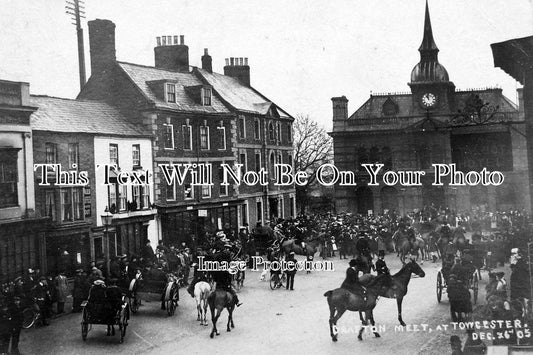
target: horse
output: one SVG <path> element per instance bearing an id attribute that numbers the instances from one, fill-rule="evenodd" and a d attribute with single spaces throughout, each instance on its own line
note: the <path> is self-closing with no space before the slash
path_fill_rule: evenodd
<path id="1" fill-rule="evenodd" d="M 195 284 L 194 291 L 194 297 L 196 302 L 197 308 L 197 321 L 200 321 L 200 324 L 207 326 L 208 324 L 207 319 L 207 313 L 208 301 L 207 303 L 208 296 L 211 290 L 211 286 L 206 281 L 200 281 Z"/>
<path id="2" fill-rule="evenodd" d="M 404 240 L 401 245 L 400 248 L 400 259 L 403 265 L 404 263 L 405 265 L 405 256 L 409 254 L 413 251 L 415 251 L 415 255 L 418 260 L 419 252 L 420 252 L 422 256 L 422 261 L 421 263 L 423 264 L 426 255 L 424 251 L 425 247 L 425 243 L 423 239 L 420 237 L 416 237 L 414 242 L 413 244 L 408 240 Z"/>
<path id="3" fill-rule="evenodd" d="M 229 333 L 234 326 L 232 315 L 236 305 L 235 300 L 232 294 L 228 291 L 220 289 L 217 289 L 210 293 L 207 299 L 211 314 L 211 318 L 213 325 L 212 330 L 210 334 L 210 338 L 214 338 L 215 333 L 218 337 L 219 333 L 216 327 L 216 324 L 221 313 L 225 307 L 228 311 L 229 315 L 228 316 L 227 330 Z"/>
<path id="4" fill-rule="evenodd" d="M 280 250 L 282 250 L 287 257 L 291 251 L 298 255 L 309 256 L 314 256 L 316 253 L 320 244 L 320 241 L 318 237 L 317 237 L 305 242 L 305 250 L 301 245 L 297 245 L 294 238 L 288 239 L 282 242 L 280 246 Z"/>
<path id="5" fill-rule="evenodd" d="M 376 325 L 373 317 L 373 309 L 375 308 L 378 296 L 376 288 L 380 285 L 377 285 L 373 288 L 367 288 L 367 299 L 365 300 L 362 294 L 355 293 L 343 288 L 339 288 L 325 292 L 324 295 L 327 299 L 328 304 L 330 311 L 329 324 L 332 341 L 336 342 L 338 334 L 336 325 L 338 321 L 346 311 L 359 312 L 365 312 L 365 319 L 361 318 L 363 326 L 360 330 L 357 338 L 362 341 L 362 334 L 369 320 L 373 327 Z M 373 332 L 375 337 L 380 337 L 379 333 L 374 330 Z"/>
<path id="6" fill-rule="evenodd" d="M 402 318 L 402 304 L 404 296 L 407 294 L 409 281 L 410 282 L 412 273 L 420 277 L 425 277 L 425 273 L 415 260 L 411 258 L 411 261 L 403 265 L 403 267 L 395 274 L 391 276 L 390 284 L 385 283 L 382 287 L 378 289 L 378 296 L 388 298 L 392 298 L 397 300 L 398 318 L 399 321 L 402 326 L 406 325 Z M 387 276 L 381 276 L 365 275 L 361 277 L 361 282 L 365 282 L 369 287 L 380 278 L 384 278 Z M 360 314 L 361 320 L 362 318 L 362 314 Z"/>

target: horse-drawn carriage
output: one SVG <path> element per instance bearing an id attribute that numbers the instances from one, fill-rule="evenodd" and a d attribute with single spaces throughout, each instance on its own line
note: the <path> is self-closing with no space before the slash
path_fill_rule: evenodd
<path id="1" fill-rule="evenodd" d="M 437 302 L 441 302 L 443 290 L 448 288 L 450 277 L 452 273 L 459 282 L 453 286 L 462 287 L 469 293 L 471 289 L 473 293 L 473 303 L 476 304 L 478 298 L 480 273 L 479 260 L 477 260 L 470 254 L 464 252 L 466 251 L 458 251 L 455 258 L 456 260 L 443 256 L 443 267 L 438 271 L 436 284 Z M 476 264 L 472 261 L 476 260 Z"/>
<path id="2" fill-rule="evenodd" d="M 129 300 L 123 294 L 118 297 L 113 297 L 105 293 L 104 286 L 99 286 L 104 292 L 100 296 L 90 295 L 88 300 L 82 302 L 82 320 L 81 325 L 82 339 L 85 341 L 89 332 L 94 324 L 107 325 L 107 335 L 115 335 L 115 331 L 114 326 L 118 326 L 120 334 L 120 342 L 122 343 L 124 339 L 130 316 Z"/>
<path id="3" fill-rule="evenodd" d="M 161 301 L 162 309 L 167 311 L 169 316 L 173 316 L 178 305 L 179 297 L 179 287 L 180 279 L 172 273 L 166 273 L 159 269 L 159 268 L 146 269 L 143 273 L 137 273 L 136 277 L 130 281 L 127 292 L 129 297 L 131 309 L 132 313 L 136 313 L 141 305 L 141 298 L 157 301 Z"/>

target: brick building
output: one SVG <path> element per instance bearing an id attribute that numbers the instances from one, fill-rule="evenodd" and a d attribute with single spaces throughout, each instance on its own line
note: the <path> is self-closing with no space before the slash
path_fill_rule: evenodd
<path id="1" fill-rule="evenodd" d="M 36 209 L 39 214 L 49 217 L 50 222 L 46 232 L 46 256 L 48 273 L 63 270 L 72 275 L 79 266 L 88 266 L 91 261 L 107 261 L 109 257 L 123 254 L 140 255 L 145 239 L 152 239 L 155 243 L 158 238 L 154 217 L 155 211 L 152 207 L 153 195 L 153 185 L 151 179 L 140 184 L 132 185 L 132 178 L 128 183 L 119 185 L 117 181 L 117 174 L 135 171 L 139 173 L 152 167 L 151 138 L 125 119 L 119 111 L 105 103 L 43 96 L 31 96 L 30 103 L 38 109 L 32 114 L 31 121 L 35 164 L 59 164 L 65 175 L 58 180 L 54 171 L 47 171 L 48 185 L 41 185 L 43 177 L 42 170 L 36 169 L 35 182 Z M 105 229 L 101 217 L 107 208 L 113 215 L 112 224 Z M 88 183 L 78 180 L 80 186 L 64 186 L 66 182 L 74 184 L 82 172 L 87 172 Z M 105 184 L 105 164 L 117 164 L 117 169 L 109 169 L 109 184 Z"/>
<path id="2" fill-rule="evenodd" d="M 145 132 L 151 135 L 152 141 L 155 200 L 161 227 L 162 239 L 167 243 L 185 242 L 194 243 L 193 238 L 222 228 L 236 232 L 239 225 L 262 220 L 267 213 L 266 204 L 279 200 L 279 196 L 283 196 L 285 201 L 290 201 L 290 190 L 276 190 L 265 187 L 221 186 L 221 163 L 232 165 L 238 162 L 246 162 L 247 168 L 266 164 L 270 151 L 276 149 L 279 159 L 293 160 L 287 156 L 290 149 L 289 138 L 285 138 L 285 147 L 281 148 L 281 130 L 275 131 L 274 125 L 279 128 L 283 121 L 285 133 L 290 135 L 290 128 L 285 127 L 293 119 L 249 86 L 249 67 L 243 64 L 229 69 L 226 76 L 212 73 L 211 59 L 207 52 L 202 59 L 202 69 L 190 67 L 188 48 L 185 44 L 183 36 L 168 36 L 158 37 L 155 52 L 155 67 L 117 61 L 115 51 L 115 25 L 109 20 L 95 20 L 89 22 L 89 33 L 91 53 L 91 77 L 77 98 L 103 101 L 117 108 L 135 125 L 142 125 Z M 183 184 L 174 183 L 169 185 L 158 165 L 196 164 L 209 163 L 212 168 L 213 186 L 192 185 L 190 173 Z M 285 203 L 283 212 L 279 211 L 281 205 L 276 206 L 277 215 L 291 215 L 289 204 Z M 264 140 L 270 121 L 273 135 L 269 143 Z M 258 139 L 254 135 L 255 119 L 259 122 Z M 239 125 L 246 120 L 244 130 L 240 130 Z M 260 158 L 256 160 L 256 152 L 260 153 Z M 260 210 L 260 217 L 256 213 L 256 208 Z M 177 171 L 171 168 L 170 173 Z"/>
<path id="3" fill-rule="evenodd" d="M 411 91 L 403 93 L 372 94 L 369 99 L 350 116 L 348 116 L 348 101 L 345 96 L 332 98 L 333 106 L 333 132 L 335 165 L 341 170 L 355 171 L 357 178 L 357 186 L 336 186 L 336 207 L 338 211 L 351 211 L 365 214 L 369 211 L 397 210 L 404 212 L 427 205 L 446 206 L 456 210 L 464 210 L 474 206 L 497 210 L 529 208 L 529 193 L 527 185 L 527 159 L 523 111 L 503 95 L 501 89 L 457 90 L 443 65 L 438 62 L 438 49 L 434 40 L 427 4 L 422 43 L 419 49 L 420 61 L 412 70 L 409 85 Z M 497 170 L 503 172 L 506 181 L 500 186 L 447 186 L 432 186 L 434 179 L 432 163 L 455 163 L 461 172 L 479 171 L 484 167 L 491 171 Z M 385 170 L 423 170 L 426 174 L 422 181 L 422 186 L 387 186 L 381 182 L 378 186 L 368 186 L 369 176 L 360 165 L 364 163 L 384 163 L 380 178 Z"/>
<path id="4" fill-rule="evenodd" d="M 30 103 L 29 84 L 25 83 L 0 80 L 0 282 L 4 282 L 21 275 L 29 268 L 44 268 L 45 231 L 48 219 L 37 216 L 35 212 L 35 198 L 34 194 L 32 133 L 30 125 L 30 115 L 37 109 Z"/>

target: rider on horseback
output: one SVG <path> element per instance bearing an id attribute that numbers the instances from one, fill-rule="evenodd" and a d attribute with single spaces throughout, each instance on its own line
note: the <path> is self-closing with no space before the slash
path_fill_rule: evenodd
<path id="1" fill-rule="evenodd" d="M 233 296 L 236 306 L 238 307 L 243 304 L 239 300 L 235 290 L 233 289 L 232 284 L 232 275 L 227 271 L 216 271 L 212 273 L 215 280 L 217 289 L 222 289 L 230 292 Z M 232 257 L 230 252 L 231 244 L 224 244 L 224 250 L 217 255 L 217 261 L 222 262 L 227 262 L 228 264 L 232 261 Z"/>
<path id="2" fill-rule="evenodd" d="M 341 286 L 341 287 L 353 293 L 362 294 L 366 303 L 367 295 L 366 290 L 361 284 L 359 280 L 359 272 L 360 268 L 364 268 L 366 266 L 361 264 L 361 262 L 356 260 L 357 259 L 352 259 L 349 263 L 349 267 L 346 271 L 346 277 Z"/>

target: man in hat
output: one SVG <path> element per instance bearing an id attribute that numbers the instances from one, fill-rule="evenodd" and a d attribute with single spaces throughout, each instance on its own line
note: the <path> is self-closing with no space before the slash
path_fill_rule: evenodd
<path id="1" fill-rule="evenodd" d="M 24 306 L 20 297 L 15 295 L 9 304 L 9 308 L 11 319 L 11 354 L 16 355 L 20 354 L 18 347 L 20 335 L 22 328 L 24 317 L 23 312 Z"/>
<path id="2" fill-rule="evenodd" d="M 61 314 L 64 313 L 64 306 L 68 296 L 68 281 L 64 271 L 62 269 L 54 279 L 54 286 L 56 291 L 57 299 L 57 314 Z"/>
<path id="3" fill-rule="evenodd" d="M 47 320 L 50 316 L 50 312 L 51 296 L 47 284 L 46 277 L 41 276 L 37 284 L 33 287 L 32 292 L 34 299 L 40 310 L 42 324 L 46 326 L 49 325 Z"/>
<path id="4" fill-rule="evenodd" d="M 239 300 L 235 290 L 233 289 L 232 284 L 232 275 L 227 271 L 216 271 L 212 272 L 215 283 L 216 281 L 216 288 L 225 290 L 229 292 L 233 295 L 236 306 L 238 307 L 243 304 Z M 229 264 L 231 261 L 231 255 L 230 251 L 231 245 L 227 243 L 224 246 L 224 250 L 217 255 L 216 260 L 220 262 L 226 262 Z"/>
<path id="5" fill-rule="evenodd" d="M 511 273 L 510 282 L 511 294 L 510 296 L 512 301 L 516 299 L 522 302 L 526 305 L 528 301 L 531 297 L 531 289 L 529 267 L 522 255 L 521 251 L 517 248 L 513 248 L 511 251 Z"/>
<path id="6" fill-rule="evenodd" d="M 11 337 L 11 316 L 7 301 L 5 297 L 0 293 L 0 354 L 7 354 Z"/>
<path id="7" fill-rule="evenodd" d="M 359 279 L 359 271 L 362 265 L 356 259 L 352 259 L 349 263 L 349 267 L 346 271 L 346 277 L 342 284 L 341 283 L 341 287 L 351 292 L 362 295 L 366 302 L 366 289 L 360 284 Z"/>
<path id="8" fill-rule="evenodd" d="M 122 293 L 121 289 L 117 286 L 118 278 L 113 278 L 109 280 L 109 286 L 105 289 L 105 293 L 106 299 L 110 308 L 112 312 L 111 314 L 116 314 L 117 311 L 120 310 L 122 303 Z"/>
<path id="9" fill-rule="evenodd" d="M 73 300 L 72 313 L 77 313 L 81 312 L 81 304 L 84 299 L 84 294 L 83 290 L 84 286 L 84 282 L 86 282 L 85 278 L 83 275 L 83 269 L 77 269 L 76 271 L 76 275 L 74 279 L 73 294 Z"/>
<path id="10" fill-rule="evenodd" d="M 290 252 L 289 256 L 285 260 L 289 269 L 290 270 L 286 270 L 287 280 L 286 289 L 289 290 L 294 290 L 294 279 L 296 272 L 296 264 L 297 262 L 295 258 L 295 254 L 294 252 Z"/>

